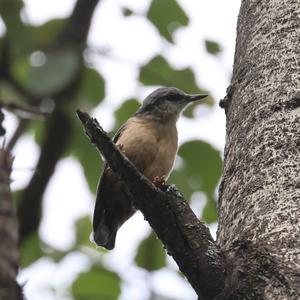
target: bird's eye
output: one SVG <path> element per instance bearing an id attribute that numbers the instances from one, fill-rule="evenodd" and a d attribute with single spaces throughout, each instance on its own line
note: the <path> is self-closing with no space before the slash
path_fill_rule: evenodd
<path id="1" fill-rule="evenodd" d="M 167 98 L 168 101 L 176 102 L 181 100 L 183 98 L 182 95 L 176 94 L 170 94 Z"/>

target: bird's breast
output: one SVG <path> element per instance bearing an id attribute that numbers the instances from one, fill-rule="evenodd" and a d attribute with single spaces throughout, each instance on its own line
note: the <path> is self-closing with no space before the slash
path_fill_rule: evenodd
<path id="1" fill-rule="evenodd" d="M 117 144 L 122 144 L 122 148 L 125 154 L 146 177 L 152 180 L 157 176 L 164 176 L 168 177 L 172 169 L 177 151 L 177 137 L 176 120 L 172 120 L 163 124 L 161 124 L 156 121 L 146 120 L 134 117 L 127 121 L 126 126 L 123 132 L 117 142 Z"/>

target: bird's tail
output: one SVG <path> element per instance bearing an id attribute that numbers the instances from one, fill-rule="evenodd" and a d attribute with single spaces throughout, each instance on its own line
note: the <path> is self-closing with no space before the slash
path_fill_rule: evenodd
<path id="1" fill-rule="evenodd" d="M 104 217 L 94 230 L 93 237 L 94 242 L 99 246 L 101 246 L 109 250 L 113 249 L 115 245 L 116 236 L 117 230 L 113 230 L 106 225 L 103 221 Z"/>

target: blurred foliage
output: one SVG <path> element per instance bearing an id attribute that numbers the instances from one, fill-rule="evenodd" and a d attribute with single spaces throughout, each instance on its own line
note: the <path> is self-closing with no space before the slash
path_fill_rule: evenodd
<path id="1" fill-rule="evenodd" d="M 222 50 L 220 44 L 214 41 L 209 40 L 205 40 L 205 45 L 207 52 L 214 55 L 218 55 Z"/>
<path id="2" fill-rule="evenodd" d="M 165 267 L 166 263 L 166 255 L 165 251 L 162 246 L 162 244 L 154 232 L 151 232 L 149 236 L 147 237 L 140 243 L 135 259 L 136 264 L 140 267 L 145 269 L 149 271 L 154 271 L 162 268 Z"/>
<path id="3" fill-rule="evenodd" d="M 149 86 L 155 85 L 174 86 L 185 91 L 189 93 L 199 93 L 199 88 L 196 82 L 195 76 L 191 68 L 187 68 L 179 70 L 172 68 L 172 67 L 163 56 L 159 55 L 149 61 L 146 65 L 141 68 L 139 79 L 144 85 Z"/>
<path id="4" fill-rule="evenodd" d="M 81 164 L 88 184 L 92 192 L 95 193 L 98 182 L 99 176 L 102 168 L 103 162 L 98 152 L 95 147 L 91 146 L 83 130 L 81 125 L 78 120 L 74 118 L 73 123 L 72 149 L 73 157 L 76 157 Z"/>
<path id="5" fill-rule="evenodd" d="M 81 273 L 72 285 L 72 293 L 75 300 L 96 300 L 94 299 L 116 300 L 120 294 L 120 279 L 117 274 L 99 266 L 93 266 L 89 271 Z M 101 286 L 98 285 L 101 284 Z"/>
<path id="6" fill-rule="evenodd" d="M 147 18 L 155 25 L 161 35 L 165 38 L 170 42 L 174 43 L 172 33 L 177 29 L 188 24 L 189 20 L 187 16 L 183 10 L 175 0 L 163 0 L 165 1 L 157 0 L 152 0 L 149 10 L 147 14 Z"/>
<path id="7" fill-rule="evenodd" d="M 53 51 L 47 53 L 39 52 L 40 53 L 34 52 L 31 55 L 33 62 L 29 61 L 28 57 L 23 57 L 17 60 L 15 60 L 12 66 L 12 71 L 17 79 L 32 95 L 45 97 L 57 94 L 61 91 L 73 81 L 81 65 L 81 61 L 80 54 L 77 50 L 64 48 L 64 49 Z M 35 58 L 36 62 L 34 60 L 35 55 L 40 57 Z"/>
<path id="8" fill-rule="evenodd" d="M 126 7 L 123 7 L 122 10 L 123 15 L 126 17 L 133 15 L 134 13 L 132 10 Z"/>
<path id="9" fill-rule="evenodd" d="M 214 194 L 221 174 L 222 166 L 222 160 L 219 151 L 215 150 L 211 145 L 203 141 L 195 140 L 186 143 L 181 146 L 178 152 L 178 155 L 182 160 L 179 167 L 172 172 L 169 182 L 174 183 L 184 195 L 185 199 L 189 200 L 194 192 L 198 191 L 202 191 L 205 193 L 207 202 L 205 208 L 204 207 L 205 214 L 202 215 L 203 221 L 210 223 L 217 221 L 216 206 L 216 200 Z"/>
<path id="10" fill-rule="evenodd" d="M 136 112 L 140 105 L 140 104 L 137 99 L 132 98 L 127 100 L 116 110 L 114 114 L 115 120 L 115 129 L 117 129 L 130 117 Z"/>
<path id="11" fill-rule="evenodd" d="M 91 145 L 75 115 L 75 110 L 79 108 L 90 111 L 102 103 L 105 97 L 106 78 L 88 62 L 83 54 L 84 47 L 58 47 L 57 39 L 64 25 L 68 23 L 68 19 L 52 19 L 41 25 L 31 25 L 23 21 L 21 14 L 24 4 L 22 0 L 0 0 L 0 15 L 6 29 L 5 35 L 0 38 L 0 66 L 9 67 L 6 71 L 0 70 L 0 98 L 7 102 L 12 101 L 20 103 L 31 102 L 33 97 L 39 101 L 32 103 L 44 110 L 58 106 L 66 112 L 72 127 L 72 131 L 69 146 L 63 155 L 74 157 L 81 165 L 90 190 L 95 193 L 103 162 L 97 150 Z M 188 202 L 194 192 L 201 191 L 206 195 L 206 203 L 200 218 L 206 222 L 211 223 L 217 221 L 215 193 L 221 173 L 222 163 L 220 153 L 205 141 L 194 140 L 184 143 L 178 151 L 179 164 L 170 177 L 169 182 L 176 184 Z M 197 82 L 193 67 L 174 68 L 163 53 L 153 53 L 153 57 L 137 70 L 138 84 L 148 87 L 161 86 L 175 86 L 189 93 L 209 93 Z M 105 251 L 91 259 L 92 263 L 90 270 L 79 274 L 78 278 L 73 282 L 70 288 L 73 298 L 77 300 L 118 299 L 124 282 L 119 275 L 98 264 L 99 260 L 106 256 Z M 89 247 L 94 248 L 89 239 L 91 224 L 91 216 L 81 216 L 74 225 L 76 233 L 74 245 L 64 251 L 55 249 L 43 242 L 37 232 L 28 237 L 21 246 L 21 267 L 26 268 L 44 256 L 58 263 L 69 254 L 75 251 L 80 251 L 86 255 L 92 255 L 85 251 Z M 176 0 L 152 0 L 143 17 L 155 27 L 163 42 L 168 41 L 168 46 L 176 47 L 175 31 L 189 25 L 189 17 Z M 153 231 L 139 243 L 133 263 L 151 274 L 155 271 L 167 267 L 165 250 Z M 114 124 L 113 133 L 138 109 L 140 102 L 134 97 L 123 101 L 114 113 Z M 28 127 L 27 132 L 33 133 L 37 144 L 41 147 L 46 137 L 47 121 L 33 120 Z M 220 44 L 206 39 L 205 44 L 207 52 L 216 55 L 221 51 Z M 123 16 L 128 17 L 137 14 L 131 8 L 120 7 Z M 195 105 L 191 105 L 184 113 L 185 117 L 193 118 Z M 210 96 L 200 102 L 210 106 L 214 104 L 214 99 Z M 168 299 L 156 294 L 151 290 L 152 299 Z M 8 72 L 10 80 L 6 79 Z M 74 92 L 70 95 L 70 88 Z"/>
<path id="12" fill-rule="evenodd" d="M 20 249 L 21 257 L 20 264 L 21 268 L 25 268 L 31 264 L 36 261 L 44 255 L 44 253 L 41 248 L 40 244 L 40 240 L 37 232 L 26 239 L 24 243 L 23 242 Z"/>

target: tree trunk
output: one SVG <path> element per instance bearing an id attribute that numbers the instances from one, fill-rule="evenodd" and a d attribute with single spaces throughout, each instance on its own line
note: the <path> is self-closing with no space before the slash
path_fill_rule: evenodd
<path id="1" fill-rule="evenodd" d="M 243 1 L 238 19 L 236 49 L 232 81 L 225 98 L 219 104 L 225 108 L 227 120 L 227 131 L 224 168 L 219 197 L 219 226 L 216 243 L 226 252 L 227 267 L 225 289 L 219 299 L 300 299 L 300 172 L 299 164 L 300 142 L 300 0 Z"/>
<path id="2" fill-rule="evenodd" d="M 271 0 L 267 1 L 249 0 L 242 0 L 237 29 L 237 40 L 233 76 L 227 95 L 219 104 L 225 108 L 227 119 L 227 134 L 224 167 L 219 196 L 219 225 L 217 237 L 217 244 L 213 241 L 204 225 L 199 222 L 194 222 L 195 218 L 180 195 L 171 189 L 159 190 L 140 174 L 136 169 L 113 144 L 105 134 L 97 122 L 86 114 L 78 111 L 78 115 L 89 137 L 103 155 L 114 172 L 118 173 L 132 199 L 135 206 L 140 209 L 163 243 L 169 254 L 173 256 L 180 269 L 192 285 L 201 300 L 248 299 L 300 299 L 300 180 L 299 176 L 300 124 L 300 0 Z"/>
<path id="3" fill-rule="evenodd" d="M 0 149 L 0 246 L 0 299 L 11 300 L 19 300 L 23 299 L 22 291 L 16 280 L 18 270 L 19 260 L 18 233 L 18 227 L 15 209 L 11 195 L 10 186 L 9 188 L 10 180 L 11 167 L 13 159 L 6 150 Z"/>

